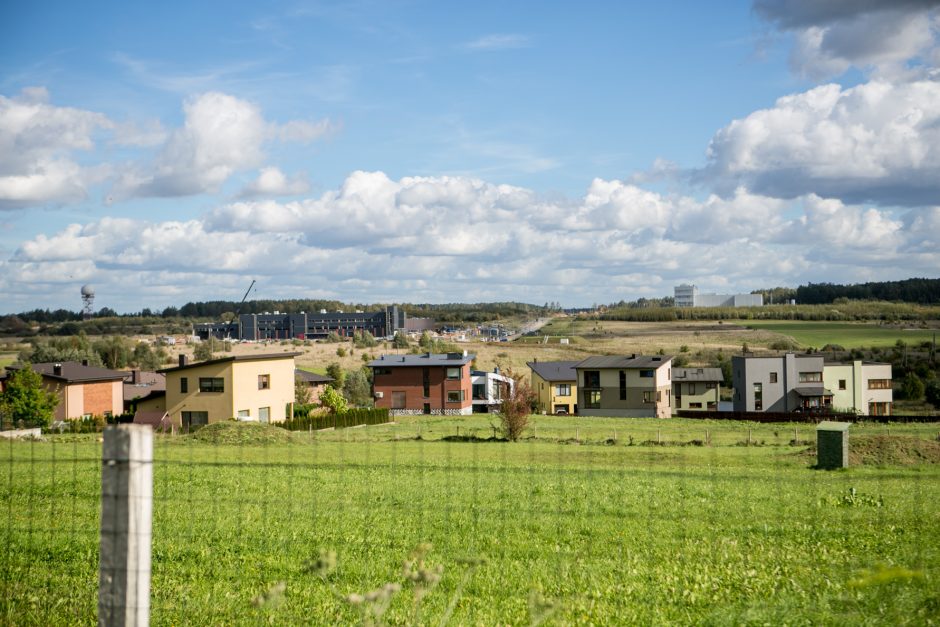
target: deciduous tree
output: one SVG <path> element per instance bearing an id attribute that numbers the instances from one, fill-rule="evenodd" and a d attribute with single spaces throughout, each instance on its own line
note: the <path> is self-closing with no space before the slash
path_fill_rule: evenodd
<path id="1" fill-rule="evenodd" d="M 25 363 L 22 368 L 12 372 L 6 381 L 5 390 L 0 397 L 0 410 L 5 420 L 17 424 L 31 425 L 46 428 L 50 424 L 59 401 L 58 395 L 54 392 L 47 390 L 43 385 L 42 376 L 32 369 L 30 363 Z"/>

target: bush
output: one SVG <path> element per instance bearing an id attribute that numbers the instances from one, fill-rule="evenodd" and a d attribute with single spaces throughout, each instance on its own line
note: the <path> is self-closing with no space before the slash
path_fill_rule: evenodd
<path id="1" fill-rule="evenodd" d="M 528 381 L 520 376 L 514 376 L 511 371 L 507 371 L 508 375 L 514 379 L 515 383 L 513 390 L 502 402 L 501 408 L 497 414 L 499 418 L 501 430 L 505 438 L 511 441 L 516 441 L 528 426 L 532 406 L 536 399 L 536 394 L 530 387 Z"/>
<path id="2" fill-rule="evenodd" d="M 940 408 L 940 381 L 934 379 L 929 381 L 925 387 L 925 397 L 927 401 L 936 408 Z"/>
<path id="3" fill-rule="evenodd" d="M 914 372 L 909 372 L 902 381 L 900 391 L 903 398 L 912 401 L 917 401 L 924 397 L 925 393 L 925 388 L 924 384 Z"/>

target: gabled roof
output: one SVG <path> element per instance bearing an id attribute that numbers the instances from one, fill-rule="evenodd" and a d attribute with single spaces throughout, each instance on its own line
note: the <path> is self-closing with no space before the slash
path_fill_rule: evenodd
<path id="1" fill-rule="evenodd" d="M 474 359 L 476 355 L 465 353 L 431 354 L 433 353 L 398 355 L 383 355 L 379 358 L 368 363 L 368 367 L 424 367 L 435 366 L 439 367 L 460 366 L 469 363 Z"/>
<path id="2" fill-rule="evenodd" d="M 673 382 L 691 381 L 692 382 L 720 382 L 724 381 L 723 373 L 720 368 L 672 368 L 672 378 Z"/>
<path id="3" fill-rule="evenodd" d="M 579 362 L 578 360 L 569 361 L 527 362 L 527 366 L 540 377 L 546 381 L 575 381 L 577 378 L 575 367 Z"/>
<path id="4" fill-rule="evenodd" d="M 309 384 L 314 384 L 329 383 L 335 380 L 331 377 L 314 373 L 297 368 L 295 370 L 295 376 L 308 383 Z"/>
<path id="5" fill-rule="evenodd" d="M 165 393 L 166 387 L 166 380 L 165 375 L 156 372 L 144 371 L 131 371 L 125 373 L 124 386 L 124 399 L 143 399 Z M 134 381 L 136 375 L 137 382 Z"/>
<path id="6" fill-rule="evenodd" d="M 32 370 L 45 377 L 65 382 L 67 384 L 89 382 L 123 380 L 126 373 L 92 366 L 87 366 L 75 361 L 66 361 L 62 362 L 52 362 L 36 363 L 31 365 Z M 13 365 L 6 368 L 11 371 L 20 369 L 23 365 Z"/>
<path id="7" fill-rule="evenodd" d="M 194 368 L 231 362 L 245 362 L 271 360 L 293 358 L 302 354 L 298 352 L 293 352 L 289 353 L 262 354 L 256 355 L 240 355 L 221 358 L 205 361 L 185 364 L 185 365 L 162 369 L 158 370 L 159 373 L 166 373 L 179 371 Z"/>
<path id="8" fill-rule="evenodd" d="M 639 355 L 627 355 L 625 356 L 613 356 L 591 357 L 577 363 L 575 369 L 624 369 L 647 368 L 657 368 L 672 360 L 672 355 L 637 356 Z"/>

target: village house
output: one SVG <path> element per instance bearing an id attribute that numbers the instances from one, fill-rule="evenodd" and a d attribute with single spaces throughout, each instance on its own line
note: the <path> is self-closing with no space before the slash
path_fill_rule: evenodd
<path id="1" fill-rule="evenodd" d="M 669 418 L 672 413 L 671 393 L 672 389 L 672 356 L 639 356 L 635 355 L 624 356 L 590 357 L 576 364 L 579 413 L 585 416 L 652 417 Z"/>
<path id="2" fill-rule="evenodd" d="M 674 410 L 711 411 L 718 411 L 720 395 L 720 386 L 724 378 L 720 368 L 672 368 L 672 375 L 674 406 Z"/>
<path id="3" fill-rule="evenodd" d="M 542 413 L 563 414 L 578 414 L 577 374 L 575 368 L 579 361 L 552 361 L 540 362 L 536 361 L 526 363 L 531 371 L 531 388 L 536 393 L 538 411 Z"/>
<path id="4" fill-rule="evenodd" d="M 123 413 L 123 382 L 126 373 L 92 366 L 74 361 L 65 361 L 32 364 L 30 368 L 41 375 L 44 387 L 58 395 L 59 401 L 54 414 L 54 420 L 89 418 L 93 416 L 109 417 Z M 7 371 L 12 372 L 22 367 L 18 365 L 6 366 Z"/>
<path id="5" fill-rule="evenodd" d="M 468 415 L 472 413 L 472 385 L 470 365 L 475 356 L 463 353 L 403 355 L 384 355 L 368 364 L 373 371 L 373 393 L 376 408 L 389 408 L 391 415 Z"/>

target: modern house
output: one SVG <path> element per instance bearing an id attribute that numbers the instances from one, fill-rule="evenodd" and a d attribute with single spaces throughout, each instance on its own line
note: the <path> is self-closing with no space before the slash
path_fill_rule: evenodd
<path id="1" fill-rule="evenodd" d="M 146 371 L 136 369 L 125 373 L 125 378 L 123 386 L 124 412 L 135 413 L 139 411 L 157 411 L 166 409 L 166 376 L 161 373 Z"/>
<path id="2" fill-rule="evenodd" d="M 865 362 L 857 360 L 851 363 L 842 364 L 828 363 L 824 365 L 823 378 L 824 387 L 832 391 L 832 407 L 837 410 L 844 410 L 854 412 L 860 415 L 883 416 L 891 416 L 893 399 L 892 388 L 892 368 L 890 363 Z"/>
<path id="3" fill-rule="evenodd" d="M 833 393 L 824 383 L 824 361 L 823 356 L 787 354 L 780 356 L 732 356 L 733 398 L 733 410 L 740 412 L 769 412 L 816 411 L 827 410 L 832 407 Z"/>
<path id="4" fill-rule="evenodd" d="M 758 307 L 763 305 L 763 296 L 759 294 L 727 294 L 699 293 L 696 285 L 683 284 L 674 287 L 674 303 L 676 307 Z"/>
<path id="5" fill-rule="evenodd" d="M 321 375 L 300 369 L 295 369 L 295 379 L 297 385 L 303 384 L 307 386 L 310 392 L 310 403 L 319 404 L 320 395 L 325 387 L 334 381 L 332 377 Z"/>
<path id="6" fill-rule="evenodd" d="M 285 420 L 292 413 L 294 398 L 294 357 L 299 353 L 281 353 L 225 357 L 192 364 L 181 354 L 179 366 L 161 370 L 166 376 L 166 410 L 173 423 L 183 429 L 231 419 L 265 422 L 277 422 Z"/>
<path id="7" fill-rule="evenodd" d="M 470 365 L 475 356 L 462 353 L 403 355 L 384 355 L 368 364 L 373 371 L 373 393 L 376 408 L 389 408 L 391 415 L 468 415 L 472 413 L 472 386 Z"/>
<path id="8" fill-rule="evenodd" d="M 578 414 L 577 374 L 575 366 L 579 361 L 556 361 L 540 362 L 536 361 L 526 363 L 532 372 L 531 381 L 531 388 L 536 395 L 539 411 L 543 413 L 560 414 Z"/>
<path id="9" fill-rule="evenodd" d="M 639 356 L 634 354 L 625 356 L 591 357 L 577 363 L 575 367 L 577 375 L 577 396 L 580 414 L 587 416 L 660 417 L 667 418 L 672 414 L 671 392 L 672 388 L 672 356 Z"/>
<path id="10" fill-rule="evenodd" d="M 713 411 L 718 411 L 720 396 L 720 386 L 724 379 L 721 368 L 672 368 L 672 378 L 674 405 L 674 410 Z"/>
<path id="11" fill-rule="evenodd" d="M 47 389 L 57 393 L 60 400 L 54 415 L 54 420 L 78 419 L 83 417 L 120 415 L 123 411 L 123 382 L 126 373 L 92 366 L 74 361 L 31 364 L 31 368 L 42 376 L 43 384 Z M 5 368 L 10 372 L 17 370 L 22 366 L 15 365 Z"/>
<path id="12" fill-rule="evenodd" d="M 231 322 L 201 323 L 194 325 L 194 332 L 201 340 L 211 337 L 255 341 L 266 340 L 326 338 L 331 332 L 343 337 L 351 337 L 357 332 L 367 331 L 376 337 L 389 337 L 406 328 L 407 317 L 405 311 L 397 306 L 388 306 L 379 311 L 329 312 L 322 310 L 318 313 L 301 312 L 297 313 L 280 312 L 239 315 L 237 320 Z"/>
<path id="13" fill-rule="evenodd" d="M 493 372 L 471 370 L 472 411 L 479 413 L 491 413 L 499 410 L 503 400 L 511 395 L 515 386 L 515 382 L 511 377 L 500 374 L 497 367 Z"/>

